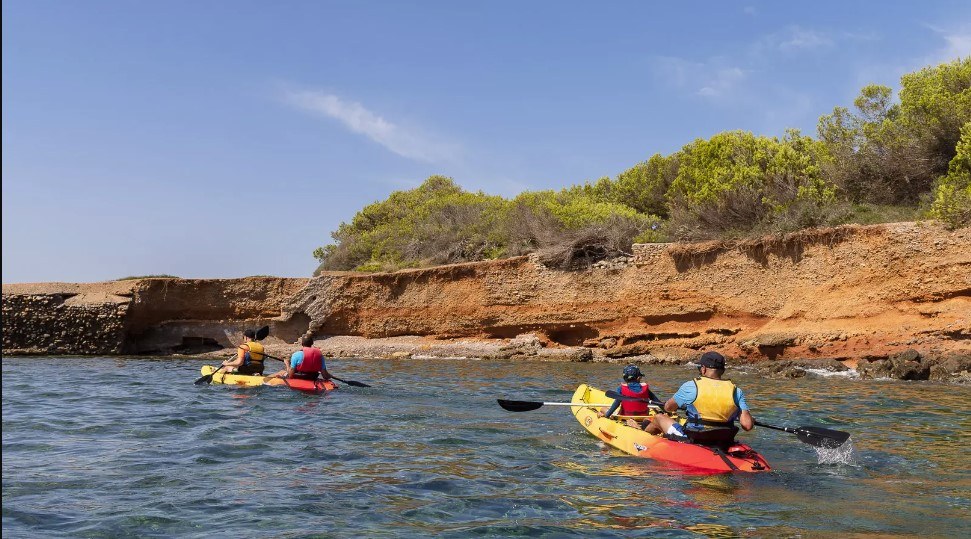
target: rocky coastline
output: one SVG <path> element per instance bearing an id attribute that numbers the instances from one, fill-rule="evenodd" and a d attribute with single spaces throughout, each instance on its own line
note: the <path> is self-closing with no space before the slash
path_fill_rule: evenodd
<path id="1" fill-rule="evenodd" d="M 636 244 L 631 257 L 605 261 L 583 270 L 550 269 L 535 256 L 386 273 L 328 272 L 311 279 L 256 277 L 233 279 L 141 279 L 95 283 L 32 283 L 3 285 L 3 355 L 166 355 L 174 357 L 224 357 L 240 339 L 243 328 L 270 325 L 269 351 L 277 356 L 289 353 L 300 336 L 311 333 L 325 353 L 331 357 L 508 359 L 530 361 L 597 361 L 679 364 L 690 362 L 707 349 L 718 349 L 740 364 L 749 364 L 767 376 L 796 377 L 821 370 L 854 370 L 860 377 L 969 383 L 971 366 L 971 228 L 949 231 L 932 222 L 843 227 L 738 243 Z"/>

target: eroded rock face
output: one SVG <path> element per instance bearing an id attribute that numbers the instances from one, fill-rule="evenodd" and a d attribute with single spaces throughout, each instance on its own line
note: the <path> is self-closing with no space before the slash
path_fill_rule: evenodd
<path id="1" fill-rule="evenodd" d="M 730 245 L 718 243 L 634 245 L 634 256 L 574 272 L 546 267 L 535 256 L 379 274 L 329 272 L 312 279 L 255 278 L 216 280 L 153 279 L 107 283 L 20 285 L 3 285 L 3 353 L 164 353 L 198 351 L 232 346 L 243 328 L 269 324 L 273 330 L 266 344 L 286 351 L 305 333 L 334 338 L 335 353 L 448 357 L 498 357 L 531 360 L 688 362 L 707 349 L 717 349 L 735 361 L 780 360 L 776 376 L 799 376 L 806 368 L 789 360 L 826 360 L 859 364 L 860 376 L 960 381 L 971 356 L 971 229 L 948 231 L 929 223 L 901 223 L 868 227 L 853 226 L 794 235 L 783 241 L 776 239 Z"/>
<path id="2" fill-rule="evenodd" d="M 851 226 L 818 233 L 797 234 L 788 241 L 739 244 L 635 245 L 633 259 L 577 272 L 546 268 L 532 257 L 378 274 L 326 273 L 314 279 L 283 307 L 283 319 L 293 316 L 308 316 L 310 330 L 318 335 L 358 335 L 366 337 L 421 335 L 442 338 L 512 338 L 525 332 L 539 335 L 545 346 L 581 346 L 601 350 L 608 359 L 637 356 L 683 360 L 702 349 L 715 348 L 732 357 L 753 360 L 885 358 L 910 348 L 926 350 L 971 350 L 971 229 L 948 231 L 928 223 L 901 223 L 870 227 Z M 895 376 L 925 377 L 923 368 L 898 362 Z"/>

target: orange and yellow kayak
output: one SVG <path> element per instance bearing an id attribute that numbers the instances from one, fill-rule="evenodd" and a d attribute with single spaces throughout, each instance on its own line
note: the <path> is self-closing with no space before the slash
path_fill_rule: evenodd
<path id="1" fill-rule="evenodd" d="M 320 380 L 313 381 L 298 379 L 284 379 L 265 376 L 233 374 L 220 372 L 212 376 L 212 383 L 247 387 L 268 386 L 282 386 L 303 391 L 313 391 L 317 392 L 334 390 L 339 387 L 331 380 L 326 381 Z M 210 375 L 217 369 L 207 364 L 200 369 L 203 376 Z"/>
<path id="2" fill-rule="evenodd" d="M 626 425 L 624 420 L 598 417 L 597 410 L 603 407 L 571 406 L 574 416 L 586 430 L 607 444 L 628 454 L 676 464 L 700 473 L 755 472 L 770 471 L 770 466 L 760 454 L 745 444 L 737 443 L 724 451 L 703 445 L 673 440 L 657 435 L 650 434 L 639 428 Z M 571 402 L 598 404 L 612 401 L 601 390 L 582 384 L 577 388 Z"/>

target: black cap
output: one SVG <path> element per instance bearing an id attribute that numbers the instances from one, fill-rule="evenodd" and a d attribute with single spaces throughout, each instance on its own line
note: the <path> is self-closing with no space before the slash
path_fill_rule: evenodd
<path id="1" fill-rule="evenodd" d="M 716 369 L 725 369 L 725 358 L 719 352 L 707 352 L 703 354 L 698 362 L 699 366 Z"/>
<path id="2" fill-rule="evenodd" d="M 251 329 L 248 329 L 244 331 L 244 337 L 250 338 L 251 339 L 255 339 L 256 335 L 255 331 Z"/>

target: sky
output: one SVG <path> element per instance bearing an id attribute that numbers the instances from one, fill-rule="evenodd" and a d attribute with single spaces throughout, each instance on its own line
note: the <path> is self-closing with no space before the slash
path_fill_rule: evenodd
<path id="1" fill-rule="evenodd" d="M 52 281 L 93 282 L 135 275 L 170 274 L 186 278 L 229 278 L 256 275 L 308 277 L 317 266 L 312 250 L 333 241 L 329 234 L 367 204 L 384 199 L 393 191 L 414 188 L 433 173 L 449 176 L 465 189 L 510 197 L 526 190 L 558 189 L 617 174 L 656 153 L 670 154 L 696 139 L 735 129 L 776 137 L 793 127 L 815 136 L 818 117 L 851 103 L 865 84 L 882 84 L 898 90 L 900 75 L 971 54 L 971 2 L 676 2 L 482 1 L 317 1 L 257 2 L 221 0 L 148 2 L 4 0 L 2 4 L 2 282 L 7 283 Z"/>

